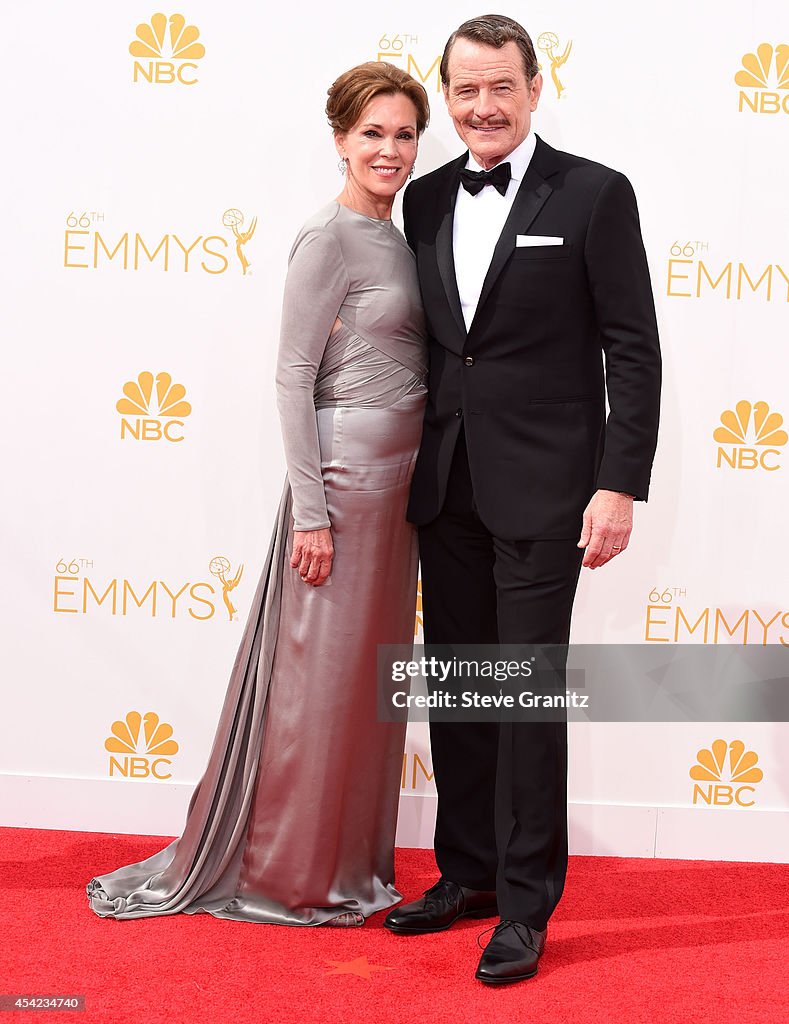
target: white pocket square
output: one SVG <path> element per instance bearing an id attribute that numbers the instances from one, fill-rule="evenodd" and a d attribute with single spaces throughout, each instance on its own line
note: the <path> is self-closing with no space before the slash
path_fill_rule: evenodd
<path id="1" fill-rule="evenodd" d="M 560 245 L 564 244 L 564 238 L 556 236 L 526 235 L 516 234 L 516 247 L 547 245 Z"/>

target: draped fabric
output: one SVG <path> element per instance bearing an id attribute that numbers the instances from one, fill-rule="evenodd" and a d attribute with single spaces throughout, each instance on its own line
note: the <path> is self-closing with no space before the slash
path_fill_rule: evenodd
<path id="1" fill-rule="evenodd" d="M 372 346 L 346 324 L 322 345 L 322 357 L 313 374 L 312 423 L 316 444 L 301 453 L 317 465 L 335 552 L 331 575 L 321 587 L 307 586 L 290 566 L 294 525 L 291 459 L 268 551 L 235 660 L 207 766 L 191 798 L 182 834 L 149 859 L 92 878 L 85 889 L 95 914 L 123 919 L 180 913 L 209 913 L 220 918 L 294 925 L 317 925 L 348 910 L 368 915 L 397 903 L 393 857 L 405 724 L 378 722 L 375 686 L 378 643 L 408 643 L 413 637 L 418 559 L 415 529 L 404 518 L 420 438 L 425 400 L 424 357 L 415 360 L 413 345 L 399 361 L 400 348 L 385 337 Z M 419 305 L 412 256 L 396 229 L 349 211 L 342 218 L 344 251 L 355 246 L 354 266 L 364 267 L 378 293 L 390 286 L 397 294 L 401 318 L 418 325 Z M 280 347 L 280 368 L 288 366 L 288 353 L 306 345 L 297 324 L 288 316 Z M 299 416 L 290 418 L 284 391 L 285 428 L 297 429 Z M 295 301 L 287 291 L 304 283 L 294 275 L 286 287 L 286 305 Z M 382 238 L 388 260 L 383 285 L 380 267 Z"/>

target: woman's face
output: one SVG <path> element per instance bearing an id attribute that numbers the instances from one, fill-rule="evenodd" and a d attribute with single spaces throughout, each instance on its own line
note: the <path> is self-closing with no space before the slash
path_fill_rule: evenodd
<path id="1" fill-rule="evenodd" d="M 418 142 L 417 129 L 417 111 L 412 101 L 403 93 L 377 96 L 366 105 L 357 124 L 347 132 L 335 135 L 336 150 L 346 162 L 348 181 L 377 198 L 391 198 L 405 183 L 416 159 Z"/>

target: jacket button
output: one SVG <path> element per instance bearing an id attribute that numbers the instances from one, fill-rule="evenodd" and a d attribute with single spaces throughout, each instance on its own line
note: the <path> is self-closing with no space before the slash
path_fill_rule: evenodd
<path id="1" fill-rule="evenodd" d="M 457 409 L 455 413 L 455 416 L 459 418 L 460 417 L 462 416 L 462 409 Z"/>
<path id="2" fill-rule="evenodd" d="M 474 364 L 474 359 L 472 356 L 469 356 L 465 357 L 464 362 L 466 366 L 473 366 Z"/>

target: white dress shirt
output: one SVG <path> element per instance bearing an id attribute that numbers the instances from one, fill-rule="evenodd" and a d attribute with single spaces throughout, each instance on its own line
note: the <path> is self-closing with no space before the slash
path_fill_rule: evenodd
<path id="1" fill-rule="evenodd" d="M 467 332 L 474 317 L 482 287 L 496 244 L 535 149 L 536 137 L 531 130 L 520 145 L 499 163 L 510 162 L 512 177 L 503 196 L 491 185 L 487 185 L 473 196 L 460 183 L 456 200 L 453 225 L 453 250 L 457 285 Z M 475 171 L 484 170 L 470 153 L 465 167 Z"/>

